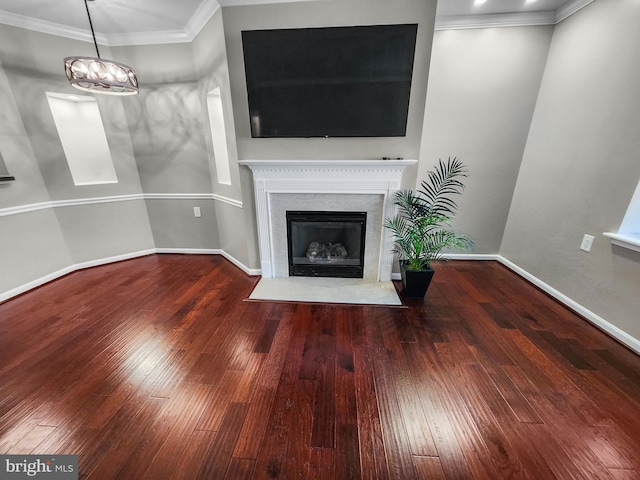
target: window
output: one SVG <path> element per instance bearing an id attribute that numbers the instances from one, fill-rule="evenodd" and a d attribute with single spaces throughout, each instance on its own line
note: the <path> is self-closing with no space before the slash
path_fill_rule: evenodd
<path id="1" fill-rule="evenodd" d="M 217 87 L 207 94 L 207 104 L 213 144 L 214 164 L 218 184 L 231 185 L 231 178 L 225 125 L 224 120 L 224 113 L 220 87 Z"/>
<path id="2" fill-rule="evenodd" d="M 62 145 L 75 185 L 90 185 L 112 183 L 118 182 L 97 102 L 94 97 L 62 94 L 47 92 L 47 98 Z"/>
<path id="3" fill-rule="evenodd" d="M 603 234 L 610 238 L 613 244 L 634 250 L 640 251 L 640 182 L 639 182 L 619 229 L 617 233 L 607 232 Z"/>
<path id="4" fill-rule="evenodd" d="M 621 225 L 618 233 L 640 237 L 640 182 L 639 182 Z"/>

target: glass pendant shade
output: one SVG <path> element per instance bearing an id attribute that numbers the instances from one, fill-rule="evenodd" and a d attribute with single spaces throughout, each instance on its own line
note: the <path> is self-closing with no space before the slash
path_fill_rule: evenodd
<path id="1" fill-rule="evenodd" d="M 78 89 L 95 93 L 118 95 L 134 95 L 138 93 L 138 82 L 135 74 L 131 67 L 111 60 L 91 57 L 66 57 L 64 60 L 66 75 L 71 85 Z"/>

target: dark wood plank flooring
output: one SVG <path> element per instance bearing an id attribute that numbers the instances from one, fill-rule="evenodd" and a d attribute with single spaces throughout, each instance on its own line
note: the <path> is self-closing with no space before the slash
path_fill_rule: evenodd
<path id="1" fill-rule="evenodd" d="M 407 308 L 256 302 L 244 301 L 259 279 L 247 276 L 220 256 L 159 255 L 79 271 L 0 305 L 0 453 L 79 454 L 80 478 L 103 479 L 490 479 L 640 479 L 640 358 L 496 262 L 452 262 L 440 265 L 426 299 L 406 301 Z"/>

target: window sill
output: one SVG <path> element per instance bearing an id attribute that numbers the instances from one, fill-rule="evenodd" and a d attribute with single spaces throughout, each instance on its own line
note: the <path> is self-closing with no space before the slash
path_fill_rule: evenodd
<path id="1" fill-rule="evenodd" d="M 608 232 L 603 233 L 603 235 L 611 239 L 611 243 L 618 246 L 640 252 L 640 234 L 623 234 Z"/>

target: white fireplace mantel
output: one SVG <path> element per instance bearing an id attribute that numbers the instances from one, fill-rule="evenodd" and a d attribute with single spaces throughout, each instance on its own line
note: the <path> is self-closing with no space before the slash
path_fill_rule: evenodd
<path id="1" fill-rule="evenodd" d="M 356 195 L 383 195 L 382 219 L 395 215 L 394 193 L 401 188 L 402 172 L 406 167 L 417 164 L 416 160 L 245 160 L 238 162 L 250 168 L 253 173 L 261 266 L 263 279 L 276 277 L 274 246 L 275 242 L 271 204 L 271 196 L 275 194 L 313 194 L 318 196 L 343 194 Z M 379 232 L 367 231 L 367 235 L 380 235 L 379 250 L 376 255 L 377 261 L 377 281 L 390 281 L 393 262 L 392 246 L 393 240 L 389 231 L 381 227 L 381 222 L 377 222 Z"/>

